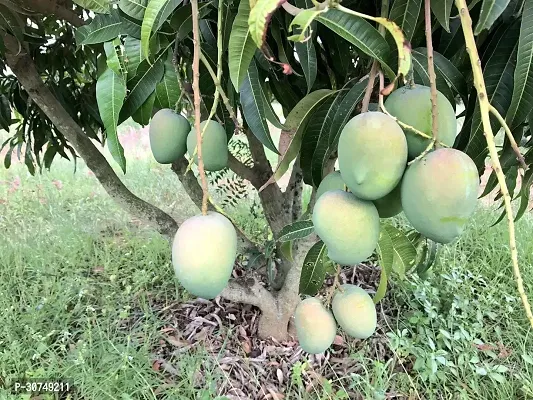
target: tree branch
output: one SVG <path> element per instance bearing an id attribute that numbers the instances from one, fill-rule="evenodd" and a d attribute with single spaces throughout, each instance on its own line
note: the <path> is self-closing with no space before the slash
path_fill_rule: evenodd
<path id="1" fill-rule="evenodd" d="M 246 165 L 236 158 L 233 154 L 229 153 L 228 160 L 228 167 L 236 174 L 242 178 L 248 180 L 255 187 L 259 184 L 258 188 L 262 184 L 258 182 L 259 179 L 253 168 Z"/>
<path id="2" fill-rule="evenodd" d="M 436 76 L 434 66 L 434 60 L 432 39 L 431 16 L 430 0 L 425 0 L 424 8 L 425 22 L 425 31 L 427 52 L 428 70 L 430 83 L 431 99 L 432 113 L 431 111 L 432 119 L 432 128 L 433 144 L 438 144 L 438 118 L 437 99 Z"/>
<path id="3" fill-rule="evenodd" d="M 301 206 L 303 186 L 303 177 L 302 170 L 299 163 L 299 157 L 294 163 L 293 168 L 289 182 L 285 192 L 284 193 L 284 208 L 290 210 L 291 214 L 291 222 L 297 220 L 301 215 L 302 208 Z"/>
<path id="4" fill-rule="evenodd" d="M 172 217 L 158 208 L 134 195 L 118 177 L 104 156 L 84 133 L 81 128 L 66 111 L 44 83 L 31 57 L 23 50 L 19 52 L 19 45 L 17 40 L 10 35 L 4 35 L 3 39 L 7 49 L 6 54 L 7 63 L 31 98 L 69 142 L 93 172 L 110 197 L 131 214 L 146 221 L 161 233 L 171 239 L 179 226 Z"/>
<path id="5" fill-rule="evenodd" d="M 50 0 L 20 0 L 23 6 L 41 14 L 48 15 L 55 15 L 59 19 L 64 20 L 74 26 L 77 27 L 84 25 L 84 21 L 77 14 L 74 10 L 68 8 L 68 5 L 73 3 L 64 1 Z"/>
<path id="6" fill-rule="evenodd" d="M 244 277 L 240 279 L 232 279 L 220 295 L 222 297 L 228 300 L 235 302 L 249 304 L 259 307 L 262 310 L 271 310 L 276 308 L 275 298 L 261 283 L 259 279 L 255 277 Z"/>

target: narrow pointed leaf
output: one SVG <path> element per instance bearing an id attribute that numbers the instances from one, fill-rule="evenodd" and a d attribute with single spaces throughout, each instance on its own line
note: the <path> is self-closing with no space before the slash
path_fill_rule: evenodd
<path id="1" fill-rule="evenodd" d="M 269 122 L 274 126 L 279 129 L 284 129 L 284 127 L 280 120 L 278 116 L 275 112 L 272 105 L 270 100 L 268 100 L 266 94 L 265 89 L 262 85 L 262 94 L 264 110 L 265 116 L 268 122 Z"/>
<path id="2" fill-rule="evenodd" d="M 243 110 L 244 117 L 252 132 L 263 145 L 277 154 L 279 153 L 271 137 L 265 114 L 265 106 L 263 102 L 265 97 L 262 89 L 258 70 L 255 62 L 251 62 L 248 69 L 248 73 L 244 81 L 241 86 L 240 93 L 240 100 Z"/>
<path id="3" fill-rule="evenodd" d="M 156 93 L 154 91 L 148 98 L 138 110 L 132 115 L 132 119 L 136 122 L 142 126 L 148 125 L 152 116 L 152 114 L 154 103 L 156 97 Z"/>
<path id="4" fill-rule="evenodd" d="M 108 68 L 112 69 L 115 73 L 124 77 L 125 73 L 124 69 L 121 63 L 120 57 L 117 50 L 117 46 L 120 50 L 120 41 L 118 38 L 112 41 L 104 43 L 104 48 L 106 55 L 106 61 Z"/>
<path id="5" fill-rule="evenodd" d="M 325 245 L 321 240 L 311 247 L 304 260 L 300 280 L 300 285 L 299 289 L 300 293 L 312 296 L 318 293 L 323 284 L 326 275 L 327 257 L 327 249 Z"/>
<path id="6" fill-rule="evenodd" d="M 368 79 L 364 79 L 356 84 L 345 94 L 340 93 L 339 96 L 344 96 L 339 100 L 339 104 L 334 114 L 326 116 L 326 123 L 330 125 L 329 132 L 324 131 L 324 135 L 320 136 L 314 153 L 312 167 L 313 183 L 316 187 L 321 182 L 324 169 L 329 158 L 336 149 L 341 131 L 351 116 L 358 103 L 362 100 L 368 83 Z M 330 124 L 329 119 L 332 118 Z"/>
<path id="7" fill-rule="evenodd" d="M 530 203 L 530 196 L 531 188 L 533 185 L 533 170 L 530 166 L 530 169 L 526 171 L 522 180 L 522 184 L 520 192 L 520 205 L 515 218 L 515 221 L 517 221 L 523 216 L 527 209 Z"/>
<path id="8" fill-rule="evenodd" d="M 84 45 L 101 43 L 113 40 L 121 33 L 122 24 L 122 20 L 116 11 L 109 14 L 99 14 L 87 25 L 77 28 L 75 36 L 76 36 L 76 42 L 78 46 Z"/>
<path id="9" fill-rule="evenodd" d="M 345 13 L 334 9 L 331 9 L 326 12 L 319 15 L 316 19 L 321 23 L 351 43 L 366 54 L 378 60 L 388 73 L 395 77 L 394 72 L 387 65 L 385 61 L 389 55 L 390 49 L 389 45 L 376 28 L 362 18 Z"/>
<path id="10" fill-rule="evenodd" d="M 180 7 L 173 15 L 170 21 L 170 25 L 177 33 L 177 39 L 180 41 L 186 38 L 192 31 L 192 8 L 190 4 L 188 4 Z M 199 18 L 203 18 L 210 11 L 211 2 L 206 2 L 198 4 Z"/>
<path id="11" fill-rule="evenodd" d="M 236 91 L 239 92 L 240 87 L 246 76 L 247 71 L 251 61 L 255 53 L 256 46 L 251 36 L 248 21 L 250 13 L 250 6 L 248 1 L 241 1 L 239 4 L 238 13 L 235 19 L 229 42 L 229 65 L 230 77 Z"/>
<path id="12" fill-rule="evenodd" d="M 336 92 L 328 89 L 320 89 L 309 94 L 301 100 L 298 103 L 291 111 L 287 117 L 285 124 L 286 130 L 281 132 L 278 149 L 281 154 L 278 163 L 275 173 L 260 189 L 260 191 L 270 184 L 280 179 L 288 169 L 290 164 L 297 156 L 299 152 L 306 124 L 310 115 L 315 111 L 316 107 L 329 96 Z"/>
<path id="13" fill-rule="evenodd" d="M 96 13 L 102 13 L 106 14 L 109 13 L 110 9 L 110 5 L 111 1 L 109 0 L 73 0 L 73 2 L 84 8 L 88 10 L 90 10 Z"/>
<path id="14" fill-rule="evenodd" d="M 433 13 L 439 22 L 442 27 L 448 32 L 450 32 L 449 25 L 452 6 L 454 0 L 439 0 L 437 1 L 431 1 L 431 9 Z"/>
<path id="15" fill-rule="evenodd" d="M 317 10 L 315 8 L 311 9 L 307 9 L 300 12 L 295 17 L 291 23 L 289 27 L 289 31 L 294 30 L 294 26 L 300 28 L 300 32 L 288 37 L 288 39 L 298 42 L 302 42 L 312 33 L 307 29 L 311 28 L 313 31 L 312 24 L 317 16 L 324 12 L 324 10 Z"/>
<path id="16" fill-rule="evenodd" d="M 307 85 L 307 94 L 311 91 L 317 76 L 317 57 L 315 47 L 313 40 L 311 38 L 303 43 L 297 42 L 295 44 L 295 49 L 299 59 L 301 65 L 303 70 Z"/>
<path id="17" fill-rule="evenodd" d="M 506 8 L 510 0 L 483 0 L 480 15 L 476 26 L 474 32 L 475 35 L 477 35 L 486 29 L 490 29 L 496 20 L 503 12 Z"/>
<path id="18" fill-rule="evenodd" d="M 308 236 L 313 233 L 314 229 L 312 220 L 303 220 L 301 221 L 297 221 L 282 228 L 278 236 L 278 242 L 285 242 L 303 238 Z"/>
<path id="19" fill-rule="evenodd" d="M 119 8 L 126 14 L 131 17 L 140 21 L 142 21 L 146 10 L 147 6 L 149 0 L 120 0 L 119 4 Z"/>
<path id="20" fill-rule="evenodd" d="M 143 57 L 147 59 L 149 55 L 150 51 L 150 41 L 151 33 L 155 23 L 157 16 L 169 0 L 149 0 L 143 19 L 141 27 L 141 46 Z"/>
<path id="21" fill-rule="evenodd" d="M 155 92 L 158 104 L 162 108 L 174 108 L 181 95 L 179 84 L 174 66 L 172 62 L 172 52 L 169 52 L 167 59 L 164 64 L 164 69 L 165 71 L 161 83 L 157 84 Z"/>
<path id="22" fill-rule="evenodd" d="M 519 38 L 516 68 L 514 74 L 514 84 L 512 100 L 506 118 L 510 128 L 512 130 L 525 121 L 529 113 L 533 108 L 533 0 L 526 0 L 524 4 Z"/>
<path id="23" fill-rule="evenodd" d="M 423 0 L 395 0 L 390 11 L 389 19 L 396 23 L 402 30 L 407 40 L 411 41 L 413 37 L 423 2 Z"/>
<path id="24" fill-rule="evenodd" d="M 124 150 L 118 139 L 117 128 L 120 111 L 122 107 L 126 93 L 126 86 L 123 78 L 111 69 L 107 69 L 99 78 L 96 85 L 96 97 L 100 115 L 107 133 L 107 139 L 110 152 L 114 159 L 120 166 L 124 173 L 126 173 L 126 160 L 124 154 Z"/>
<path id="25" fill-rule="evenodd" d="M 383 224 L 382 229 L 383 235 L 389 235 L 393 248 L 393 258 L 392 271 L 401 275 L 402 275 L 414 265 L 417 256 L 417 252 L 415 247 L 405 234 L 397 228 L 389 224 Z"/>
<path id="26" fill-rule="evenodd" d="M 140 40 L 130 36 L 125 37 L 124 47 L 125 61 L 127 72 L 128 80 L 135 77 L 137 69 L 142 60 L 141 49 L 141 42 Z"/>

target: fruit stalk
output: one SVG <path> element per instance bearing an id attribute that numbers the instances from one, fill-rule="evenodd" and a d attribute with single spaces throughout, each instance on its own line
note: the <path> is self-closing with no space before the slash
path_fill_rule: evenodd
<path id="1" fill-rule="evenodd" d="M 377 74 L 378 68 L 378 61 L 374 59 L 371 69 L 367 86 L 363 100 L 361 112 L 363 113 L 368 111 L 371 95 L 374 87 L 375 79 Z M 381 9 L 381 14 L 380 14 L 382 18 L 387 18 L 389 13 L 389 0 L 382 0 Z M 383 37 L 385 34 L 385 27 L 380 24 L 378 30 Z"/>
<path id="2" fill-rule="evenodd" d="M 436 145 L 438 138 L 438 120 L 437 99 L 436 76 L 434 66 L 434 62 L 432 38 L 431 17 L 430 0 L 425 0 L 424 10 L 425 18 L 425 29 L 427 53 L 428 67 L 428 71 L 430 83 L 432 110 L 431 108 L 432 118 L 432 133 L 433 139 L 432 143 Z"/>
<path id="3" fill-rule="evenodd" d="M 195 130 L 196 130 L 199 174 L 200 174 L 203 195 L 201 211 L 203 215 L 207 215 L 207 207 L 209 195 L 207 181 L 202 154 L 202 137 L 200 125 L 201 112 L 200 111 L 200 100 L 201 102 L 199 83 L 199 67 L 201 47 L 200 47 L 199 24 L 199 19 L 198 4 L 197 0 L 191 0 L 193 31 L 193 43 L 194 47 L 193 62 L 193 81 Z"/>
<path id="4" fill-rule="evenodd" d="M 533 314 L 527 296 L 525 292 L 522 278 L 518 262 L 518 255 L 516 243 L 514 220 L 511 199 L 499 159 L 495 143 L 489 115 L 490 109 L 490 105 L 487 95 L 479 56 L 476 45 L 472 27 L 472 21 L 467 7 L 466 0 L 455 0 L 455 4 L 458 9 L 466 45 L 466 49 L 470 59 L 473 75 L 475 88 L 476 88 L 484 132 L 494 170 L 496 174 L 502 195 L 504 200 L 504 204 L 508 222 L 511 259 L 516 282 L 526 315 L 533 328 Z"/>

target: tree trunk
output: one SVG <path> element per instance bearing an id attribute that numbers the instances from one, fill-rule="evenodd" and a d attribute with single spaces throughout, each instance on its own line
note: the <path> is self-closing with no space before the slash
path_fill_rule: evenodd
<path id="1" fill-rule="evenodd" d="M 267 339 L 272 338 L 280 342 L 285 341 L 290 339 L 289 330 L 289 325 L 292 314 L 280 314 L 276 312 L 265 311 L 263 310 L 259 320 L 258 332 L 258 336 L 263 339 Z"/>

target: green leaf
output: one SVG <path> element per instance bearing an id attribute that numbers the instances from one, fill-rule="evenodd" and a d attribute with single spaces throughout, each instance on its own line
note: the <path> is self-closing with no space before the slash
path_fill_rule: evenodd
<path id="1" fill-rule="evenodd" d="M 381 228 L 378 242 L 377 249 L 381 269 L 380 280 L 379 285 L 373 300 L 375 304 L 379 303 L 384 297 L 386 293 L 388 277 L 392 272 L 394 257 L 394 250 L 392 240 L 389 234 Z"/>
<path id="2" fill-rule="evenodd" d="M 0 27 L 4 28 L 15 36 L 20 43 L 23 43 L 24 41 L 25 24 L 24 23 L 17 13 L 13 12 L 8 8 L 0 3 Z"/>
<path id="3" fill-rule="evenodd" d="M 326 275 L 327 253 L 327 249 L 325 245 L 321 240 L 320 242 L 315 243 L 308 252 L 304 260 L 300 280 L 299 293 L 313 296 L 319 291 L 323 284 Z"/>
<path id="4" fill-rule="evenodd" d="M 518 221 L 524 214 L 527 210 L 529 204 L 531 188 L 533 184 L 533 169 L 530 167 L 526 172 L 523 177 L 522 182 L 520 193 L 520 205 L 515 218 L 515 221 Z"/>
<path id="5" fill-rule="evenodd" d="M 342 96 L 337 96 L 334 98 L 330 97 L 320 105 L 316 111 L 312 114 L 308 123 L 305 129 L 305 133 L 302 142 L 300 154 L 300 166 L 302 170 L 305 183 L 312 185 L 312 164 L 315 151 L 321 137 L 328 136 L 331 126 L 333 118 L 338 109 Z"/>
<path id="6" fill-rule="evenodd" d="M 306 81 L 307 85 L 307 94 L 311 91 L 317 76 L 317 59 L 315 47 L 313 40 L 311 38 L 303 43 L 299 42 L 295 43 L 295 49 L 302 67 Z"/>
<path id="7" fill-rule="evenodd" d="M 457 93 L 462 97 L 464 102 L 467 103 L 468 89 L 466 80 L 462 74 L 451 61 L 438 52 L 434 51 L 434 63 L 436 71 L 442 76 L 455 91 Z M 413 50 L 413 54 L 416 52 L 422 56 L 427 58 L 427 50 L 424 46 Z"/>
<path id="8" fill-rule="evenodd" d="M 128 80 L 134 78 L 136 74 L 138 67 L 142 60 L 141 49 L 141 42 L 140 40 L 130 36 L 125 37 L 124 48 L 125 62 L 127 73 Z"/>
<path id="9" fill-rule="evenodd" d="M 171 27 L 177 32 L 176 37 L 180 41 L 186 38 L 192 31 L 192 8 L 190 3 L 179 8 L 173 15 L 170 21 Z M 199 18 L 205 17 L 210 10 L 211 2 L 204 2 L 198 4 L 199 14 Z"/>
<path id="10" fill-rule="evenodd" d="M 92 11 L 96 13 L 102 13 L 106 14 L 109 13 L 110 9 L 110 0 L 73 0 L 73 2 L 84 8 Z"/>
<path id="11" fill-rule="evenodd" d="M 115 73 L 121 76 L 125 75 L 118 52 L 117 51 L 117 46 L 120 50 L 120 39 L 116 38 L 116 39 L 110 42 L 104 42 L 104 48 L 106 55 L 106 61 L 108 68 L 112 69 Z"/>
<path id="12" fill-rule="evenodd" d="M 313 233 L 314 229 L 313 222 L 310 220 L 303 220 L 301 221 L 297 221 L 283 227 L 278 236 L 277 241 L 281 242 L 285 242 L 303 238 L 308 236 Z"/>
<path id="13" fill-rule="evenodd" d="M 142 21 L 144 16 L 147 5 L 149 0 L 120 0 L 119 4 L 119 8 L 126 14 L 131 17 L 140 21 Z"/>
<path id="14" fill-rule="evenodd" d="M 396 23 L 401 28 L 404 33 L 405 37 L 408 41 L 412 40 L 420 13 L 423 2 L 423 0 L 395 0 L 389 15 L 389 19 Z"/>
<path id="15" fill-rule="evenodd" d="M 174 11 L 182 2 L 184 0 L 168 0 L 165 4 L 164 6 L 158 14 L 155 21 L 153 30 L 155 31 L 159 30 L 164 23 L 165 23 L 168 18 Z M 199 17 L 202 18 L 202 16 Z"/>
<path id="16" fill-rule="evenodd" d="M 450 32 L 449 25 L 450 16 L 453 3 L 453 0 L 439 0 L 437 1 L 431 1 L 431 9 L 433 13 L 442 27 L 448 32 Z"/>
<path id="17" fill-rule="evenodd" d="M 480 15 L 476 26 L 474 32 L 475 35 L 477 35 L 486 29 L 490 29 L 499 16 L 503 13 L 509 3 L 510 0 L 483 0 Z"/>
<path id="18" fill-rule="evenodd" d="M 121 33 L 122 24 L 122 20 L 116 11 L 109 14 L 97 14 L 90 24 L 79 27 L 76 31 L 76 42 L 78 46 L 84 45 L 101 43 L 113 40 Z"/>
<path id="19" fill-rule="evenodd" d="M 154 103 L 156 97 L 156 93 L 154 91 L 148 98 L 138 110 L 132 115 L 132 119 L 140 125 L 145 126 L 149 124 L 152 114 Z"/>
<path id="20" fill-rule="evenodd" d="M 288 169 L 290 164 L 297 156 L 299 152 L 306 124 L 310 116 L 319 105 L 323 101 L 329 96 L 336 92 L 328 89 L 320 89 L 309 94 L 301 100 L 298 103 L 291 111 L 287 117 L 284 125 L 286 129 L 281 132 L 279 146 L 280 157 L 274 175 L 259 189 L 260 191 L 270 184 L 280 179 Z"/>
<path id="21" fill-rule="evenodd" d="M 159 106 L 162 108 L 169 108 L 173 109 L 176 105 L 181 93 L 177 76 L 172 60 L 173 56 L 172 52 L 169 52 L 167 59 L 164 64 L 164 69 L 165 71 L 161 82 L 157 84 L 155 92 Z"/>
<path id="22" fill-rule="evenodd" d="M 154 91 L 157 85 L 161 80 L 165 71 L 164 63 L 162 58 L 158 58 L 151 66 L 146 59 L 139 65 L 136 76 L 132 80 L 128 81 L 128 87 L 129 91 L 121 113 L 119 122 L 122 122 L 135 113 L 139 107 L 141 107 L 148 98 Z"/>
<path id="23" fill-rule="evenodd" d="M 533 43 L 532 39 L 533 35 L 533 0 L 525 0 L 520 29 L 516 68 L 514 74 L 514 84 L 512 100 L 506 118 L 508 124 L 511 130 L 512 130 L 525 121 L 529 113 L 533 108 Z"/>
<path id="24" fill-rule="evenodd" d="M 289 26 L 289 31 L 293 31 L 295 26 L 300 29 L 300 33 L 290 36 L 286 39 L 298 42 L 302 42 L 306 39 L 306 35 L 310 36 L 313 32 L 307 32 L 308 29 L 312 30 L 312 24 L 316 17 L 326 11 L 314 9 L 307 9 L 300 12 L 294 18 Z"/>
<path id="25" fill-rule="evenodd" d="M 274 126 L 279 129 L 284 129 L 284 125 L 280 122 L 279 118 L 275 112 L 271 103 L 267 98 L 265 89 L 262 84 L 261 90 L 262 88 L 262 96 L 264 109 L 264 113 L 267 120 L 269 122 Z M 276 153 L 279 154 L 277 151 L 276 149 Z"/>
<path id="26" fill-rule="evenodd" d="M 240 87 L 246 76 L 247 71 L 251 61 L 255 53 L 256 46 L 251 36 L 248 21 L 250 13 L 250 7 L 249 2 L 244 0 L 239 3 L 238 13 L 235 19 L 229 42 L 229 65 L 230 77 L 236 91 L 239 92 Z"/>
<path id="27" fill-rule="evenodd" d="M 169 0 L 149 0 L 147 7 L 145 11 L 141 27 L 141 46 L 143 57 L 144 59 L 148 59 L 150 52 L 150 41 L 151 33 L 155 23 L 157 16 Z"/>
<path id="28" fill-rule="evenodd" d="M 108 146 L 111 154 L 115 160 L 120 166 L 124 173 L 126 173 L 126 160 L 124 154 L 124 150 L 118 139 L 117 129 L 120 111 L 123 105 L 124 99 L 126 95 L 126 86 L 123 78 L 111 69 L 107 69 L 99 78 L 96 85 L 96 97 L 100 115 L 107 133 Z"/>
<path id="29" fill-rule="evenodd" d="M 250 11 L 248 19 L 248 24 L 251 37 L 256 44 L 258 48 L 262 48 L 264 41 L 268 25 L 272 15 L 282 3 L 283 3 L 287 0 L 257 0 L 255 4 Z"/>
<path id="30" fill-rule="evenodd" d="M 490 47 L 485 54 L 487 59 L 483 70 L 488 100 L 503 116 L 511 104 L 517 46 L 516 40 L 519 34 L 519 22 L 518 21 L 497 31 L 497 37 L 490 43 Z M 473 160 L 480 170 L 483 168 L 487 154 L 487 146 L 477 99 L 472 121 L 469 140 L 464 150 Z M 491 122 L 493 129 L 497 126 L 495 118 L 491 118 Z"/>
<path id="31" fill-rule="evenodd" d="M 328 133 L 324 128 L 323 135 L 320 136 L 315 150 L 313 156 L 312 171 L 313 183 L 317 188 L 323 177 L 323 172 L 330 155 L 336 150 L 339 137 L 344 126 L 352 115 L 353 111 L 359 102 L 363 99 L 368 80 L 364 79 L 351 87 L 349 91 L 345 94 L 343 92 L 339 93 L 340 98 L 338 107 L 336 107 L 335 114 L 332 114 L 331 126 Z M 326 116 L 326 123 L 329 123 L 330 115 Z"/>
<path id="32" fill-rule="evenodd" d="M 264 102 L 265 98 L 259 77 L 259 74 L 256 63 L 252 61 L 249 66 L 247 75 L 240 89 L 240 100 L 243 110 L 244 117 L 252 132 L 263 145 L 277 154 L 279 153 L 271 137 L 265 114 L 265 106 Z"/>
<path id="33" fill-rule="evenodd" d="M 379 284 L 373 299 L 374 304 L 378 304 L 384 297 L 386 293 L 387 289 L 387 286 L 388 278 L 386 270 L 383 267 L 380 272 L 380 279 Z"/>
<path id="34" fill-rule="evenodd" d="M 389 76 L 395 77 L 394 73 L 388 66 L 385 61 L 389 55 L 390 49 L 389 45 L 380 33 L 372 25 L 362 18 L 333 9 L 331 9 L 326 12 L 319 15 L 316 19 L 321 23 L 354 45 L 364 53 L 378 60 Z"/>
<path id="35" fill-rule="evenodd" d="M 383 224 L 381 230 L 380 234 L 387 235 L 392 243 L 393 257 L 392 270 L 401 276 L 403 276 L 407 270 L 414 265 L 417 256 L 417 252 L 415 247 L 405 234 L 397 228 L 389 224 Z"/>
<path id="36" fill-rule="evenodd" d="M 122 33 L 126 34 L 130 36 L 139 40 L 140 42 L 141 36 L 141 22 L 128 16 L 120 10 L 119 14 L 122 19 Z"/>

